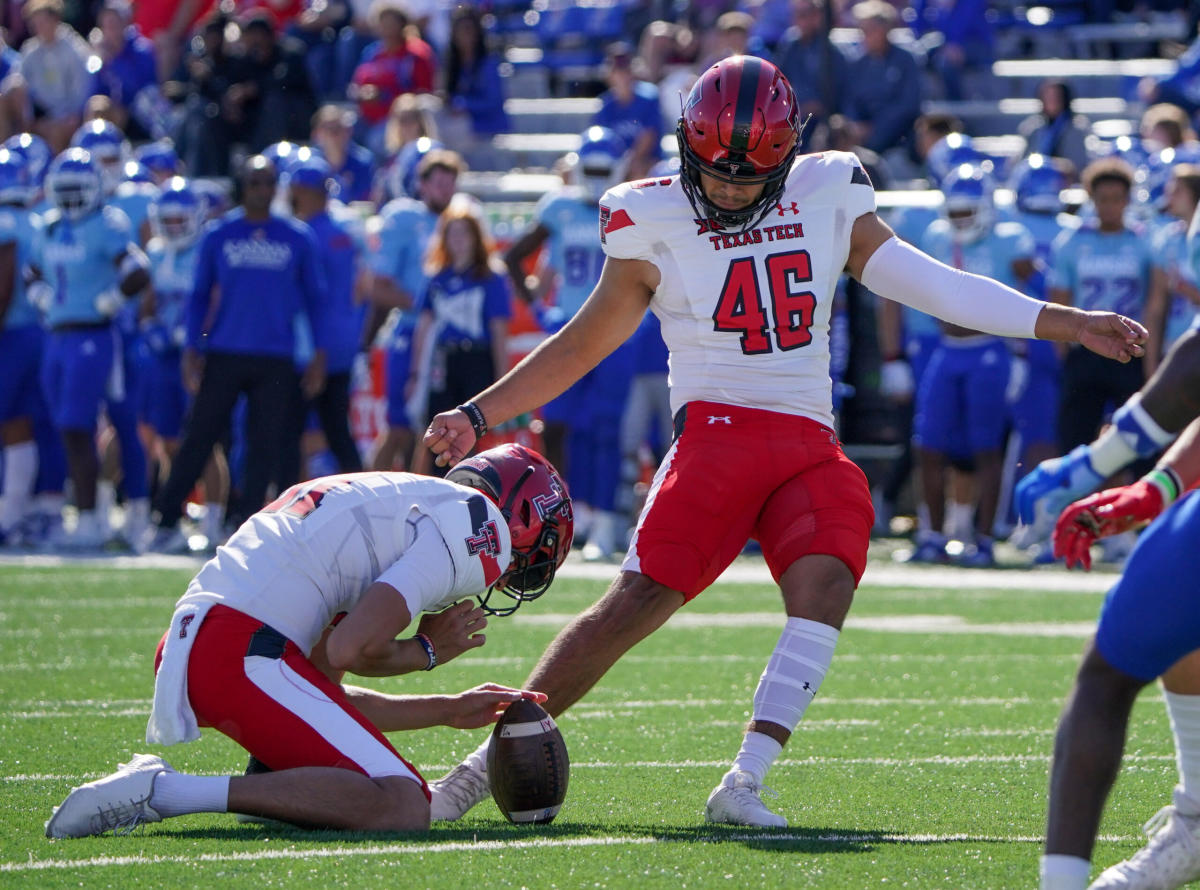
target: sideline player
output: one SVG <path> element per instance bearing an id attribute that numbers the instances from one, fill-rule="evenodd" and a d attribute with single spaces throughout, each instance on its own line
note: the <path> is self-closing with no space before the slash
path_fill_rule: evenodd
<path id="1" fill-rule="evenodd" d="M 1200 499 L 1194 495 L 1173 502 L 1200 479 L 1200 407 L 1186 394 L 1200 390 L 1200 333 L 1192 330 L 1180 342 L 1136 399 L 1135 409 L 1162 430 L 1184 431 L 1151 472 L 1134 484 L 1104 491 L 1071 504 L 1060 516 L 1054 534 L 1055 555 L 1090 568 L 1089 547 L 1096 540 L 1156 520 L 1140 537 L 1119 580 L 1106 597 L 1095 636 L 1084 655 L 1058 726 L 1051 775 L 1046 848 L 1041 867 L 1043 890 L 1078 890 L 1086 885 L 1094 842 L 1105 801 L 1119 770 L 1128 720 L 1138 693 L 1160 676 L 1175 743 L 1180 780 L 1172 802 L 1145 824 L 1150 842 L 1134 856 L 1108 869 L 1090 886 L 1099 890 L 1169 890 L 1200 878 L 1200 652 L 1200 626 L 1186 579 L 1198 571 L 1195 543 L 1200 529 Z M 1144 434 L 1138 438 L 1148 456 L 1158 447 Z M 1089 448 L 1111 447 L 1113 439 L 1108 433 Z M 1130 441 L 1128 403 L 1120 412 Z"/>
<path id="2" fill-rule="evenodd" d="M 325 477 L 297 485 L 248 520 L 197 574 L 177 606 L 162 644 L 146 741 L 170 745 L 199 738 L 199 726 L 216 726 L 272 771 L 228 778 L 178 774 L 158 756 L 139 755 L 108 777 L 74 789 L 46 824 L 47 837 L 64 838 L 130 830 L 142 823 L 194 812 L 235 812 L 312 827 L 399 831 L 427 829 L 430 822 L 427 784 L 382 733 L 442 724 L 464 728 L 486 727 L 512 700 L 539 695 L 488 683 L 456 696 L 398 697 L 341 685 L 342 673 L 387 677 L 436 666 L 485 643 L 486 612 L 505 615 L 545 592 L 570 548 L 573 522 L 566 487 L 548 461 L 523 446 L 505 444 L 456 465 L 445 480 L 402 473 L 372 472 Z M 419 613 L 425 614 L 414 638 L 396 639 Z M 516 600 L 502 607 L 491 601 L 498 595 Z M 478 606 L 463 598 L 480 595 Z"/>
<path id="3" fill-rule="evenodd" d="M 660 317 L 669 357 L 677 437 L 657 473 L 620 573 L 602 599 L 564 628 L 534 669 L 529 685 L 549 693 L 548 710 L 557 715 L 572 705 L 628 650 L 714 581 L 752 536 L 757 538 L 783 596 L 787 623 L 755 692 L 753 716 L 737 759 L 708 800 L 708 820 L 758 826 L 785 825 L 758 797 L 765 776 L 820 686 L 866 561 L 873 511 L 865 476 L 841 451 L 833 426 L 828 340 L 829 309 L 838 277 L 846 269 L 872 291 L 977 330 L 1001 335 L 1078 341 L 1122 362 L 1142 353 L 1145 329 L 1121 316 L 1038 302 L 985 278 L 949 268 L 899 241 L 875 213 L 875 189 L 853 154 L 834 152 L 797 157 L 799 117 L 792 89 L 774 66 L 753 56 L 732 56 L 707 69 L 690 91 L 678 127 L 682 164 L 680 177 L 622 184 L 601 201 L 601 236 L 608 257 L 597 289 L 573 319 L 494 386 L 456 410 L 435 417 L 424 439 L 443 463 L 461 460 L 487 428 L 554 398 L 633 333 L 648 306 Z M 487 794 L 486 745 L 434 786 L 434 818 L 456 818 Z"/>

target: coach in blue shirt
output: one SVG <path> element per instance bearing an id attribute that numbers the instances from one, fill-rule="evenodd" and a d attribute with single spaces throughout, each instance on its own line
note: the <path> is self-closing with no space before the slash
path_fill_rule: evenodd
<path id="1" fill-rule="evenodd" d="M 177 528 L 184 500 L 202 471 L 212 449 L 225 430 L 238 397 L 245 394 L 248 404 L 246 431 L 247 454 L 241 498 L 230 507 L 230 522 L 236 524 L 261 508 L 280 448 L 286 407 L 296 383 L 294 365 L 294 318 L 303 312 L 308 318 L 317 348 L 299 383 L 306 396 L 313 397 L 324 388 L 329 324 L 324 304 L 325 278 L 314 233 L 303 223 L 274 215 L 270 209 L 278 178 L 270 160 L 258 155 L 247 160 L 240 178 L 242 203 L 205 234 L 200 244 L 194 288 L 187 309 L 187 339 L 183 357 L 184 383 L 196 396 L 181 448 L 157 502 L 159 528 L 151 547 L 161 551 L 181 551 L 187 546 Z"/>

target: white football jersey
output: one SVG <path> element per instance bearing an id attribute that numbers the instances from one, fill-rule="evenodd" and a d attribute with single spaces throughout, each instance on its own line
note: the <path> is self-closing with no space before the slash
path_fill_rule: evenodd
<path id="1" fill-rule="evenodd" d="M 661 282 L 649 305 L 661 322 L 663 338 L 670 351 L 671 411 L 693 400 L 707 400 L 804 416 L 833 427 L 832 386 L 829 374 L 829 323 L 834 291 L 848 259 L 851 228 L 857 218 L 876 209 L 874 189 L 856 157 L 851 153 L 829 152 L 797 157 L 780 200 L 756 227 L 744 233 L 727 233 L 709 219 L 698 219 L 676 176 L 617 185 L 601 198 L 601 240 L 608 257 L 652 261 L 661 272 Z"/>
<path id="2" fill-rule="evenodd" d="M 511 534 L 497 506 L 480 492 L 442 479 L 396 472 L 369 472 L 319 478 L 291 487 L 280 498 L 248 519 L 194 578 L 178 605 L 221 603 L 265 622 L 309 653 L 335 615 L 351 610 L 372 582 L 384 581 L 401 592 L 414 619 L 420 611 L 434 611 L 487 589 L 510 564 Z"/>

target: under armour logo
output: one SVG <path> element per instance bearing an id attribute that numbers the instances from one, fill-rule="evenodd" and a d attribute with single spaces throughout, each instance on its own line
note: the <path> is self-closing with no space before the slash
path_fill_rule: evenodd
<path id="1" fill-rule="evenodd" d="M 707 423 L 710 425 L 718 423 L 718 422 L 731 425 L 732 421 L 731 416 L 708 416 Z"/>
<path id="2" fill-rule="evenodd" d="M 805 681 L 803 684 L 802 689 L 805 691 L 816 692 L 813 690 L 809 681 Z"/>
<path id="3" fill-rule="evenodd" d="M 777 211 L 777 215 L 784 216 L 785 212 L 789 212 L 793 215 L 798 215 L 800 211 L 796 202 L 792 200 L 787 207 L 781 202 L 777 202 L 775 206 Z"/>

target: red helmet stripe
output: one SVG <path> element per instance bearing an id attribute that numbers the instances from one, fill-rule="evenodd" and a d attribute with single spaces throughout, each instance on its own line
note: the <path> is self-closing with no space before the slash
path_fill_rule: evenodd
<path id="1" fill-rule="evenodd" d="M 760 106 L 759 96 L 764 70 L 762 60 L 752 56 L 745 56 L 741 68 L 729 148 L 732 152 L 747 153 L 757 146 L 749 143 L 755 123 L 756 112 Z M 759 139 L 763 138 L 760 131 Z"/>

